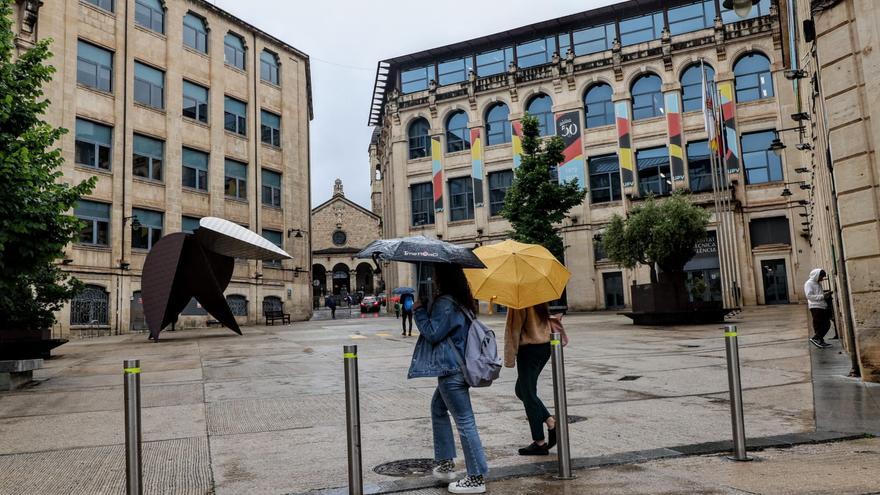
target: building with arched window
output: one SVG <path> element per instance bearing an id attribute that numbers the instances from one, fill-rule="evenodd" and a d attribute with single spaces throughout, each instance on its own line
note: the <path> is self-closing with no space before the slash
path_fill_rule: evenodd
<path id="1" fill-rule="evenodd" d="M 648 269 L 629 270 L 611 264 L 596 242 L 614 214 L 624 215 L 651 196 L 663 197 L 677 191 L 691 191 L 691 200 L 713 212 L 709 237 L 687 269 L 693 287 L 705 282 L 706 290 L 694 297 L 713 300 L 738 298 L 744 306 L 802 301 L 800 287 L 810 267 L 809 244 L 799 228 L 808 191 L 797 186 L 803 155 L 792 146 L 775 152 L 770 148 L 777 130 L 796 126 L 790 116 L 798 110 L 792 94 L 777 90 L 788 62 L 781 41 L 786 34 L 787 1 L 759 0 L 743 18 L 717 0 L 672 0 L 658 3 L 633 0 L 379 62 L 370 122 L 375 128 L 369 151 L 375 203 L 383 218 L 383 238 L 425 234 L 470 247 L 504 240 L 511 226 L 499 215 L 520 158 L 520 120 L 527 113 L 537 116 L 542 136 L 558 135 L 557 125 L 580 145 L 565 173 L 587 188 L 586 199 L 558 226 L 567 247 L 564 261 L 572 273 L 567 294 L 571 310 L 614 308 L 630 304 L 629 285 L 649 281 Z M 703 116 L 703 67 L 714 108 L 722 110 L 724 156 L 713 161 Z M 724 191 L 725 213 L 715 216 L 711 163 L 728 171 L 730 188 Z M 413 270 L 404 264 L 393 264 L 387 274 L 387 284 L 413 284 Z M 738 266 L 722 272 L 721 259 L 737 259 Z"/>
<path id="2" fill-rule="evenodd" d="M 293 320 L 311 318 L 310 253 L 308 227 L 310 204 L 309 124 L 313 116 L 309 58 L 305 53 L 205 0 L 83 0 L 71 2 L 12 2 L 12 28 L 18 54 L 51 37 L 56 71 L 44 91 L 50 106 L 44 117 L 51 125 L 71 130 L 60 140 L 63 180 L 71 182 L 97 177 L 96 188 L 71 210 L 85 225 L 74 243 L 66 247 L 62 267 L 84 282 L 86 288 L 57 313 L 55 333 L 63 338 L 144 330 L 141 291 L 142 267 L 149 250 L 167 234 L 196 231 L 202 217 L 219 216 L 262 234 L 294 256 L 280 263 L 238 260 L 226 295 L 241 325 L 262 323 L 261 303 L 266 296 L 278 297 Z M 176 326 L 204 326 L 210 318 L 194 299 L 185 308 Z M 287 236 L 297 230 L 301 237 Z"/>

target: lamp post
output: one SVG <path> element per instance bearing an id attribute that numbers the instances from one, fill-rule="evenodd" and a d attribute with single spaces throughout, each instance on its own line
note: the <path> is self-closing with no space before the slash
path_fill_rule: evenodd
<path id="1" fill-rule="evenodd" d="M 739 18 L 744 18 L 748 16 L 754 6 L 758 4 L 760 0 L 723 0 L 722 5 L 725 9 L 733 10 Z"/>

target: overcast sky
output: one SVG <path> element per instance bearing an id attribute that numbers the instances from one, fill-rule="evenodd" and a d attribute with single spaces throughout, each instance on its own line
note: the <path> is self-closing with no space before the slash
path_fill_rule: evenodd
<path id="1" fill-rule="evenodd" d="M 473 38 L 614 3 L 620 0 L 467 0 L 448 0 L 434 3 L 396 0 L 209 0 L 224 9 L 310 55 L 315 119 L 311 125 L 312 206 L 317 205 L 331 197 L 333 180 L 338 177 L 343 180 L 347 197 L 369 209 L 370 202 L 368 147 L 372 130 L 367 123 L 377 61 Z"/>

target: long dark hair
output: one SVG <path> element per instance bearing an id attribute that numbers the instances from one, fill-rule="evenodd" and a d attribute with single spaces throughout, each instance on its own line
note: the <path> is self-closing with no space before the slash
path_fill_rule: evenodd
<path id="1" fill-rule="evenodd" d="M 434 266 L 434 280 L 440 295 L 447 295 L 451 297 L 461 306 L 472 311 L 476 311 L 472 294 L 467 280 L 462 269 L 459 265 L 451 264 L 439 264 Z"/>
<path id="2" fill-rule="evenodd" d="M 533 307 L 537 316 L 542 323 L 546 323 L 549 321 L 550 317 L 549 307 L 548 303 L 540 303 Z"/>

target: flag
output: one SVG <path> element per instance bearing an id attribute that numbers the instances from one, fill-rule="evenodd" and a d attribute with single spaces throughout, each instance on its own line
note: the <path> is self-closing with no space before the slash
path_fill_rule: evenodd
<path id="1" fill-rule="evenodd" d="M 715 106 L 714 99 L 710 90 L 710 86 L 708 82 L 704 64 L 701 58 L 701 72 L 702 94 L 702 109 L 704 117 L 704 124 L 707 134 L 710 148 L 717 153 L 719 148 L 717 126 L 715 111 Z"/>

